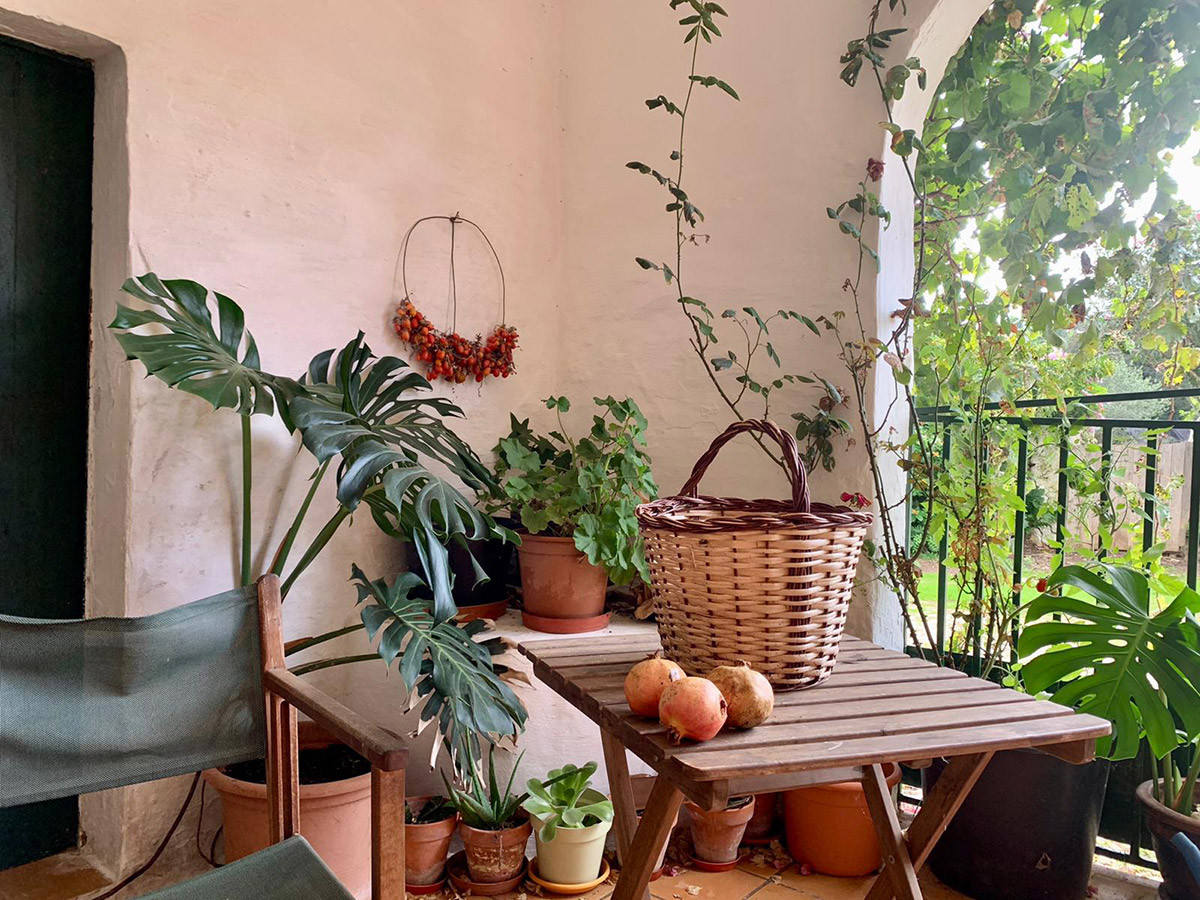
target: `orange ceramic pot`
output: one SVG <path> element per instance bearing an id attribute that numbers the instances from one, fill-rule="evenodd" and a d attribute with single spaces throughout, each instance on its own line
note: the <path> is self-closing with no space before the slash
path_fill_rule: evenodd
<path id="1" fill-rule="evenodd" d="M 880 869 L 882 859 L 874 826 L 861 784 L 858 780 L 786 791 L 784 795 L 785 828 L 788 851 L 795 858 L 823 874 L 848 877 L 861 877 Z M 902 774 L 898 765 L 889 763 L 884 766 L 888 787 L 894 789 L 899 782 Z"/>
<path id="2" fill-rule="evenodd" d="M 331 783 L 300 784 L 300 834 L 304 836 L 345 887 L 359 900 L 371 900 L 371 881 L 370 772 Z M 233 778 L 215 769 L 203 772 L 204 779 L 220 795 L 223 812 L 223 839 L 226 861 L 231 862 L 266 848 L 270 844 L 266 785 Z M 320 725 L 306 720 L 297 724 L 300 749 L 326 747 L 336 742 Z"/>
<path id="3" fill-rule="evenodd" d="M 571 622 L 564 622 L 563 626 L 572 630 L 596 630 L 605 626 L 607 621 L 603 614 L 608 578 L 603 568 L 589 563 L 585 555 L 576 548 L 572 538 L 522 534 L 522 544 L 518 549 L 526 625 L 539 630 L 561 630 L 553 625 L 544 628 L 546 620 L 571 620 L 576 624 L 587 624 L 587 628 L 570 628 Z"/>
<path id="4" fill-rule="evenodd" d="M 445 864 L 459 818 L 455 813 L 440 821 L 423 824 L 405 824 L 405 857 L 406 883 L 419 886 L 432 885 L 444 880 Z M 427 796 L 407 799 L 407 803 L 416 815 L 431 798 Z"/>
<path id="5" fill-rule="evenodd" d="M 685 802 L 689 815 L 695 858 L 703 862 L 718 864 L 733 864 L 739 859 L 739 849 L 744 832 L 754 813 L 756 802 L 752 797 L 749 803 L 735 809 L 705 810 L 689 800 Z"/>

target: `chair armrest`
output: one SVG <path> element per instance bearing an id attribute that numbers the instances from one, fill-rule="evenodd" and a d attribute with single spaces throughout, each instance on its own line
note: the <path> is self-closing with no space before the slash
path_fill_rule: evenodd
<path id="1" fill-rule="evenodd" d="M 372 766 L 383 771 L 402 771 L 407 765 L 408 751 L 403 740 L 390 732 L 374 724 L 285 669 L 274 668 L 263 673 L 264 689 L 286 701 L 328 730 L 337 738 L 371 762 Z"/>

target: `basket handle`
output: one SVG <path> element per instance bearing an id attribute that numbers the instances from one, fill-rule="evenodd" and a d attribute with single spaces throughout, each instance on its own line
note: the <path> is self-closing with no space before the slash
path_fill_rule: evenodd
<path id="1" fill-rule="evenodd" d="M 713 441 L 708 449 L 695 464 L 689 478 L 679 492 L 681 496 L 697 498 L 699 482 L 724 445 L 742 432 L 759 432 L 778 443 L 782 451 L 783 464 L 791 485 L 793 509 L 798 512 L 809 512 L 811 506 L 806 472 L 794 437 L 769 420 L 744 420 L 731 425 Z"/>

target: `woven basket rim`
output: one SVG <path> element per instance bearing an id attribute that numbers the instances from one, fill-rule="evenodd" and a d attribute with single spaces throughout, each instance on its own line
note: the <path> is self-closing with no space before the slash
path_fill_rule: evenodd
<path id="1" fill-rule="evenodd" d="M 767 498 L 750 500 L 706 495 L 695 497 L 677 495 L 638 505 L 636 515 L 641 526 L 673 529 L 679 531 L 700 531 L 712 533 L 758 530 L 766 528 L 822 528 L 837 527 L 864 528 L 870 526 L 875 518 L 871 513 L 831 504 L 813 503 L 808 511 L 797 511 L 790 502 Z M 708 513 L 736 513 L 736 516 L 714 517 Z"/>

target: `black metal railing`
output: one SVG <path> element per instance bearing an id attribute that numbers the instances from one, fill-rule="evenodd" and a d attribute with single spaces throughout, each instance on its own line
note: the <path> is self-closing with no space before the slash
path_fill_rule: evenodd
<path id="1" fill-rule="evenodd" d="M 1166 390 L 1023 400 L 1012 403 L 989 403 L 968 422 L 950 406 L 917 408 L 917 418 L 930 436 L 925 445 L 938 448 L 941 473 L 949 471 L 958 427 L 974 427 L 975 452 L 980 442 L 1005 441 L 1015 462 L 1010 486 L 1019 501 L 1011 518 L 1011 612 L 1021 605 L 1026 569 L 1027 498 L 1034 478 L 1030 470 L 1037 429 L 1051 439 L 1040 444 L 1051 452 L 1057 444 L 1057 470 L 1054 474 L 1054 556 L 1051 568 L 1064 564 L 1069 555 L 1080 561 L 1105 558 L 1105 547 L 1091 540 L 1089 549 L 1076 542 L 1069 551 L 1068 514 L 1071 497 L 1072 439 L 1085 430 L 1095 429 L 1100 439 L 1092 444 L 1099 483 L 1099 516 L 1113 507 L 1114 433 L 1140 436 L 1142 477 L 1140 546 L 1143 556 L 1155 549 L 1160 516 L 1159 463 L 1165 434 L 1184 430 L 1193 447 L 1189 467 L 1183 474 L 1187 500 L 1184 521 L 1171 524 L 1186 529 L 1186 582 L 1195 588 L 1200 550 L 1200 420 L 1188 416 L 1109 418 L 1095 413 L 1097 405 L 1153 400 L 1181 401 L 1200 396 L 1200 388 Z M 927 546 L 937 541 L 936 623 L 931 635 L 939 654 L 965 669 L 979 673 L 985 633 L 983 568 L 976 565 L 970 589 L 955 597 L 953 615 L 970 620 L 964 638 L 951 647 L 949 584 L 952 518 L 947 509 L 941 534 L 926 537 Z M 1147 758 L 1121 763 L 1115 769 L 1101 835 L 1129 850 L 1102 846 L 1098 852 L 1140 865 L 1153 866 L 1153 861 L 1142 853 L 1144 830 L 1131 790 L 1151 774 Z M 999 677 L 1015 659 L 1016 617 L 1011 615 L 1011 635 L 992 677 Z M 928 655 L 931 647 L 909 647 L 913 655 Z M 915 536 L 909 508 L 910 549 Z M 932 504 L 937 512 L 937 491 Z M 1049 488 L 1049 477 L 1041 476 Z"/>

